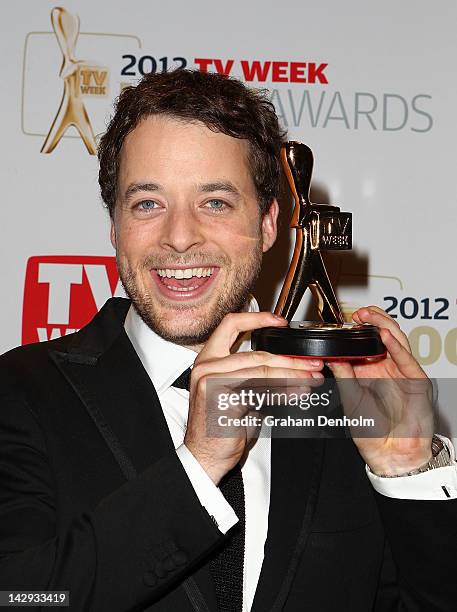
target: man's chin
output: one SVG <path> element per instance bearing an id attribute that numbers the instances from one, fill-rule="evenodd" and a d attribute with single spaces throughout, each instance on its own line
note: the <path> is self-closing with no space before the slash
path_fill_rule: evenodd
<path id="1" fill-rule="evenodd" d="M 223 317 L 214 303 L 199 303 L 183 301 L 179 303 L 163 304 L 157 305 L 157 301 L 153 299 L 145 301 L 133 300 L 133 304 L 137 312 L 149 328 L 164 339 L 171 342 L 185 346 L 197 345 L 206 342 Z"/>
<path id="2" fill-rule="evenodd" d="M 212 300 L 207 297 L 189 300 L 165 300 L 161 297 L 158 299 L 153 299 L 153 303 L 160 306 L 160 312 L 155 313 L 155 317 L 160 317 L 161 320 L 169 320 L 172 325 L 180 325 L 180 322 L 185 322 L 194 319 L 207 318 L 209 313 L 214 306 L 216 300 Z"/>
<path id="3" fill-rule="evenodd" d="M 220 321 L 214 321 L 208 325 L 209 320 L 188 320 L 183 322 L 181 317 L 177 320 L 164 322 L 163 320 L 158 320 L 153 318 L 148 321 L 145 321 L 152 330 L 164 339 L 170 342 L 184 346 L 192 346 L 204 343 L 207 341 Z"/>

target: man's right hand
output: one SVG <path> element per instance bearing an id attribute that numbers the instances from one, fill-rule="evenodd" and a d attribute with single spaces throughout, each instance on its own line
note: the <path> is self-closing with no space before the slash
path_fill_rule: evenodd
<path id="1" fill-rule="evenodd" d="M 207 406 L 205 396 L 206 382 L 211 378 L 244 379 L 264 378 L 299 379 L 315 379 L 319 385 L 323 377 L 320 371 L 323 367 L 323 361 L 303 359 L 271 354 L 267 352 L 257 351 L 240 352 L 231 354 L 230 350 L 240 333 L 271 326 L 286 326 L 288 321 L 269 312 L 249 313 L 228 313 L 213 333 L 195 360 L 191 375 L 188 423 L 184 443 L 203 467 L 214 483 L 218 484 L 222 477 L 236 465 L 242 456 L 248 442 L 253 436 L 253 428 L 243 427 L 238 437 L 222 437 L 212 438 L 207 436 Z M 208 410 L 216 410 L 216 407 L 208 407 Z"/>

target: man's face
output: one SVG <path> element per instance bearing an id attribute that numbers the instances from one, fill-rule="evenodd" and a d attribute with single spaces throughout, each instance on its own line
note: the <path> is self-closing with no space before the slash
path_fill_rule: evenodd
<path id="1" fill-rule="evenodd" d="M 116 250 L 118 267 L 122 282 L 135 307 L 148 326 L 167 340 L 196 348 L 205 342 L 227 313 L 241 310 L 260 269 L 262 253 L 270 248 L 276 237 L 277 202 L 273 203 L 268 213 L 261 219 L 256 191 L 247 161 L 248 146 L 246 141 L 213 132 L 201 123 L 189 123 L 162 116 L 152 116 L 143 120 L 125 139 L 121 153 L 118 180 L 118 196 L 114 213 L 111 236 Z"/>

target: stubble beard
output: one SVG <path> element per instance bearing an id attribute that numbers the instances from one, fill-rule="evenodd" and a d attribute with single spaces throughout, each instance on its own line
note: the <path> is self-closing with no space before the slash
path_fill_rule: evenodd
<path id="1" fill-rule="evenodd" d="M 220 323 L 226 314 L 242 311 L 254 284 L 259 275 L 262 261 L 262 248 L 259 243 L 252 251 L 250 256 L 234 268 L 233 262 L 226 256 L 212 257 L 209 262 L 207 254 L 194 253 L 178 260 L 165 262 L 150 256 L 135 273 L 128 263 L 122 263 L 118 257 L 117 264 L 122 284 L 136 311 L 147 326 L 165 340 L 184 346 L 193 346 L 205 343 Z M 176 265 L 184 266 L 196 262 L 205 263 L 205 259 L 210 263 L 215 264 L 228 273 L 227 277 L 231 281 L 224 282 L 219 290 L 219 294 L 210 310 L 197 317 L 195 311 L 202 306 L 190 306 L 183 303 L 172 304 L 171 310 L 182 313 L 180 327 L 186 328 L 181 330 L 172 328 L 173 323 L 167 323 L 160 315 L 160 309 L 166 308 L 170 309 L 170 302 L 157 296 L 153 297 L 149 291 L 140 289 L 138 280 L 145 271 L 149 275 L 149 270 L 154 267 L 164 268 Z M 184 319 L 182 315 L 187 312 L 189 317 L 183 324 Z"/>

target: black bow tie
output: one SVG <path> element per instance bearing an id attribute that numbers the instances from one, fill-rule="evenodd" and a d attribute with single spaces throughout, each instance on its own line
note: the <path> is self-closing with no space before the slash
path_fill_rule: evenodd
<path id="1" fill-rule="evenodd" d="M 190 387 L 190 382 L 191 368 L 189 367 L 172 383 L 172 386 L 183 389 L 189 391 Z"/>

